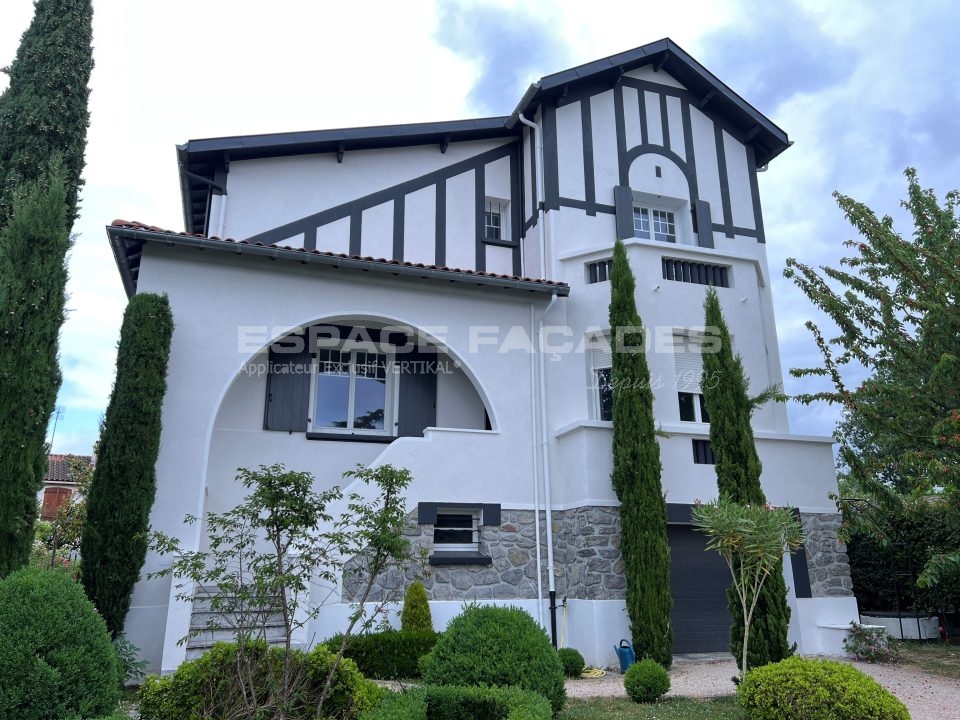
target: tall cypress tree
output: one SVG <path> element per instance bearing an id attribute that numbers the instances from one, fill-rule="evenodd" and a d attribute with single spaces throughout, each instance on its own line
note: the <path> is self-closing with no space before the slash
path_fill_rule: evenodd
<path id="1" fill-rule="evenodd" d="M 89 116 L 88 109 L 89 81 L 92 68 L 92 0 L 36 0 L 32 23 L 22 37 L 15 59 L 6 71 L 10 78 L 9 86 L 0 98 L 0 228 L 6 224 L 12 211 L 14 195 L 21 184 L 29 184 L 43 177 L 55 155 L 61 158 L 68 210 L 68 229 L 75 221 L 78 190 L 80 186 Z"/>
<path id="2" fill-rule="evenodd" d="M 61 382 L 58 360 L 58 337 L 63 322 L 67 273 L 65 257 L 70 245 L 64 182 L 56 169 L 45 182 L 35 182 L 17 196 L 9 222 L 0 231 L 0 577 L 25 565 L 29 559 L 37 510 L 37 494 L 42 484 L 47 462 L 46 430 Z"/>
<path id="3" fill-rule="evenodd" d="M 720 347 L 716 353 L 703 353 L 704 376 L 708 381 L 703 383 L 704 400 L 710 419 L 710 435 L 720 496 L 742 505 L 764 505 L 767 500 L 760 481 L 762 466 L 756 450 L 751 420 L 754 408 L 778 396 L 778 387 L 768 388 L 755 398 L 749 397 L 749 387 L 740 356 L 733 354 L 729 330 L 724 318 L 716 292 L 710 287 L 705 298 L 705 326 L 714 331 Z M 778 661 L 790 656 L 794 649 L 786 639 L 791 612 L 787 602 L 787 591 L 781 561 L 761 590 L 751 627 L 747 661 L 751 668 Z M 731 653 L 741 664 L 744 620 L 740 601 L 732 587 L 728 592 L 728 603 L 733 620 L 730 632 Z"/>
<path id="4" fill-rule="evenodd" d="M 641 320 L 636 309 L 634 276 L 628 262 L 624 245 L 619 239 L 615 244 L 611 277 L 610 327 L 615 336 L 613 358 L 613 462 L 612 483 L 621 505 L 621 551 L 626 579 L 626 604 L 634 649 L 639 657 L 649 657 L 668 668 L 672 662 L 673 632 L 670 622 L 670 612 L 673 605 L 669 577 L 670 564 L 666 525 L 666 505 L 661 484 L 661 465 L 653 412 L 653 399 Z M 622 346 L 618 346 L 617 338 L 622 338 Z"/>
<path id="5" fill-rule="evenodd" d="M 87 595 L 97 608 L 114 636 L 122 632 L 133 589 L 146 556 L 148 523 L 156 488 L 155 465 L 159 450 L 161 427 L 161 407 L 166 388 L 166 373 L 174 322 L 167 297 L 151 294 L 139 294 L 131 299 L 125 312 L 118 349 L 116 378 L 106 413 L 99 448 L 98 460 L 87 503 L 87 519 L 81 542 L 82 567 L 81 579 Z"/>

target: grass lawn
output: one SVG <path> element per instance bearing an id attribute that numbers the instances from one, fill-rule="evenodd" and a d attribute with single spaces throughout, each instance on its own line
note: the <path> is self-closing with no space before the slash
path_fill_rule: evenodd
<path id="1" fill-rule="evenodd" d="M 625 698 L 569 699 L 563 711 L 555 719 L 557 720 L 743 720 L 745 716 L 733 696 L 707 699 L 673 698 L 662 702 L 650 704 L 639 704 Z"/>
<path id="2" fill-rule="evenodd" d="M 898 641 L 898 645 L 900 650 L 901 664 L 929 673 L 955 679 L 960 677 L 960 643 L 955 641 L 948 644 L 936 641 Z"/>

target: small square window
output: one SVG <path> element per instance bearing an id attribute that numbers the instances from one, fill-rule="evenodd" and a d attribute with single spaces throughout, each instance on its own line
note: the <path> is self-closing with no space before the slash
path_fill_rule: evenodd
<path id="1" fill-rule="evenodd" d="M 694 464 L 706 464 L 715 465 L 715 459 L 711 444 L 709 440 L 699 439 L 693 439 L 692 444 Z"/>
<path id="2" fill-rule="evenodd" d="M 448 509 L 438 508 L 434 528 L 434 552 L 451 552 L 478 551 L 479 543 L 480 509 Z"/>
<path id="3" fill-rule="evenodd" d="M 587 280 L 588 284 L 595 284 L 609 281 L 612 271 L 612 259 L 608 258 L 600 261 L 587 263 Z"/>

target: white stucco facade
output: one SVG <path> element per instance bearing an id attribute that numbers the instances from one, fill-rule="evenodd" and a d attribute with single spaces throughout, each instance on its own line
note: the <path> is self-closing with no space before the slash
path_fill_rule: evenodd
<path id="1" fill-rule="evenodd" d="M 657 422 L 669 436 L 659 439 L 666 501 L 677 508 L 717 496 L 714 465 L 696 462 L 692 443 L 709 439 L 709 424 L 682 419 L 674 338 L 703 325 L 703 300 L 709 284 L 714 284 L 754 393 L 782 379 L 756 177 L 756 154 L 776 154 L 735 123 L 746 110 L 704 104 L 681 82 L 683 67 L 655 69 L 638 54 L 635 68 L 600 86 L 548 94 L 549 76 L 521 112 L 540 126 L 535 133 L 513 118 L 503 118 L 503 130 L 426 129 L 404 144 L 386 134 L 353 151 L 348 143 L 323 140 L 296 151 L 235 153 L 224 164 L 195 231 L 251 243 L 203 242 L 133 224 L 110 228 L 115 245 L 138 248 L 136 271 L 120 262 L 130 290 L 168 294 L 175 322 L 151 526 L 196 549 L 205 546 L 201 527 L 183 525 L 184 516 L 224 511 L 241 500 L 235 469 L 277 463 L 314 474 L 317 489 L 330 488 L 350 468 L 388 463 L 408 468 L 415 479 L 406 497 L 411 511 L 420 503 L 497 504 L 503 512 L 574 513 L 618 506 L 610 483 L 612 423 L 602 416 L 589 338 L 608 333 L 609 282 L 590 282 L 590 264 L 609 259 L 617 236 L 624 238 L 636 280 L 636 305 L 653 338 L 648 353 Z M 298 425 L 270 428 L 268 372 L 271 343 L 315 325 L 414 328 L 456 363 L 436 378 L 430 425 L 408 435 L 385 428 L 389 442 L 356 442 L 350 437 L 317 437 Z M 836 512 L 827 495 L 836 488 L 830 439 L 790 435 L 785 407 L 774 404 L 758 410 L 753 421 L 768 500 L 817 516 Z M 559 621 L 563 640 L 597 664 L 613 663 L 612 646 L 630 631 L 617 584 L 605 573 L 600 590 L 575 585 L 572 561 L 560 560 L 555 567 L 567 602 Z M 192 608 L 166 580 L 142 580 L 136 589 L 126 631 L 155 671 L 171 672 L 184 658 Z M 823 578 L 794 587 L 818 568 L 793 569 L 802 555 L 784 563 L 793 614 L 790 635 L 804 653 L 839 652 L 828 628 L 856 618 L 856 602 L 848 592 L 821 592 Z M 674 236 L 669 242 L 622 231 L 634 207 L 672 213 Z M 455 599 L 435 594 L 432 606 L 438 628 L 470 597 L 508 600 L 467 588 Z M 320 640 L 338 630 L 348 606 L 334 602 L 303 635 Z M 668 279 L 674 265 L 717 272 L 715 283 Z M 547 624 L 547 600 L 519 589 L 513 599 Z M 544 565 L 529 580 L 547 598 L 548 572 Z M 498 237 L 491 237 L 487 214 L 494 207 L 502 226 Z M 150 555 L 143 578 L 167 561 Z M 545 342 L 530 344 L 542 322 L 549 329 Z M 546 564 L 546 536 L 536 539 Z M 205 157 L 219 157 L 215 140 Z M 352 265 L 331 256 L 352 256 Z M 550 285 L 521 278 L 548 278 Z"/>

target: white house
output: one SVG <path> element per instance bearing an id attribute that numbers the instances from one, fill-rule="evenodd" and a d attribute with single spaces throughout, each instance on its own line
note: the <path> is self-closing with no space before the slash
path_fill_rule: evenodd
<path id="1" fill-rule="evenodd" d="M 788 135 L 668 39 L 542 78 L 528 89 L 510 116 L 447 122 L 192 140 L 178 148 L 186 233 L 117 220 L 107 229 L 126 291 L 168 293 L 175 320 L 152 524 L 197 549 L 205 542 L 197 526 L 183 526 L 184 515 L 227 510 L 241 498 L 234 470 L 277 462 L 314 474 L 318 489 L 340 484 L 343 470 L 386 462 L 411 469 L 415 480 L 407 497 L 422 542 L 430 546 L 432 573 L 425 580 L 438 628 L 470 599 L 519 603 L 592 663 L 613 663 L 613 644 L 629 633 L 619 552 L 618 505 L 610 483 L 611 437 L 608 346 L 609 263 L 615 238 L 624 238 L 637 281 L 636 304 L 652 335 L 649 353 L 657 420 L 670 437 L 660 440 L 672 556 L 675 653 L 727 649 L 726 568 L 689 526 L 690 505 L 718 493 L 700 394 L 699 334 L 706 286 L 715 286 L 754 391 L 782 380 L 756 173 L 789 147 Z M 770 404 L 753 418 L 769 501 L 797 509 L 808 531 L 806 547 L 784 563 L 792 610 L 790 636 L 804 653 L 837 652 L 840 634 L 829 627 L 858 617 L 844 550 L 835 538 L 839 518 L 827 494 L 836 489 L 830 438 L 791 435 L 784 406 Z M 171 671 L 184 659 L 193 604 L 178 600 L 169 580 L 140 580 L 127 621 L 127 632 L 156 670 Z M 300 640 L 323 639 L 338 629 L 352 595 L 348 583 Z M 350 337 L 379 344 L 369 353 L 341 343 Z M 163 561 L 150 556 L 143 577 Z"/>

